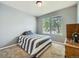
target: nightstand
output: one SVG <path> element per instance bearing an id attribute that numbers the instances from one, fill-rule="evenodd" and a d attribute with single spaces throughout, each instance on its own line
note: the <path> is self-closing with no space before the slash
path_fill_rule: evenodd
<path id="1" fill-rule="evenodd" d="M 65 57 L 69 58 L 73 58 L 78 57 L 79 59 L 79 43 L 73 43 L 72 39 L 68 38 L 67 38 L 65 46 Z"/>

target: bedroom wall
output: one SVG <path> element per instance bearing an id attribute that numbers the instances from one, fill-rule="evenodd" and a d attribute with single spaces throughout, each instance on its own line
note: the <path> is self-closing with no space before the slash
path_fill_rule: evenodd
<path id="1" fill-rule="evenodd" d="M 0 4 L 0 48 L 8 45 L 16 43 L 16 39 L 15 38 L 23 32 L 29 30 L 33 30 L 31 31 L 36 32 L 36 20 L 34 16 L 28 15 L 28 14 L 16 9 L 9 6 L 5 5 L 1 3 Z"/>
<path id="2" fill-rule="evenodd" d="M 50 35 L 54 38 L 51 40 L 55 40 L 54 39 L 59 42 L 64 42 L 66 37 L 66 24 L 70 24 L 78 22 L 77 21 L 77 6 L 75 6 L 77 5 L 66 8 L 53 12 L 49 13 L 45 15 L 43 15 L 37 18 L 37 32 L 40 34 L 42 34 L 41 24 L 41 20 L 46 17 L 51 16 L 62 16 L 63 18 L 63 26 L 62 24 L 63 28 L 62 31 L 63 35 L 62 36 L 58 35 Z"/>
<path id="3" fill-rule="evenodd" d="M 78 11 L 77 16 L 77 23 L 79 23 L 79 1 L 77 4 L 77 13 Z"/>

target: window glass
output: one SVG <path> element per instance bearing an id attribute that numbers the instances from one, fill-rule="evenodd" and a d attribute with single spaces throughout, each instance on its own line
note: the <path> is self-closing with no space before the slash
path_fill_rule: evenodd
<path id="1" fill-rule="evenodd" d="M 62 27 L 62 23 L 63 19 L 62 21 L 62 16 L 57 16 L 53 17 L 48 17 L 43 19 L 42 22 L 42 32 L 45 34 L 51 34 L 49 33 L 54 34 L 62 34 L 61 31 Z"/>
<path id="2" fill-rule="evenodd" d="M 46 18 L 42 20 L 42 32 L 45 34 L 50 34 L 50 18 Z"/>

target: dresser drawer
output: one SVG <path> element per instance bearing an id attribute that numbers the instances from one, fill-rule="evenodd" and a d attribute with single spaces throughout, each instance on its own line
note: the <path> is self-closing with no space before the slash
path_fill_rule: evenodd
<path id="1" fill-rule="evenodd" d="M 74 55 L 77 57 L 79 57 L 79 49 L 75 49 L 74 47 Z"/>
<path id="2" fill-rule="evenodd" d="M 66 46 L 65 49 L 65 55 L 66 57 L 70 57 L 74 56 L 74 49 L 72 47 Z"/>

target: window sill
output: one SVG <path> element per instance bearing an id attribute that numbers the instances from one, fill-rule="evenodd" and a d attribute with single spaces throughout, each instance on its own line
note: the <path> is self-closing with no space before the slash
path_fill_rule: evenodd
<path id="1" fill-rule="evenodd" d="M 44 35 L 52 35 L 63 36 L 63 34 L 61 33 L 57 34 L 53 34 L 45 33 L 41 33 Z"/>

